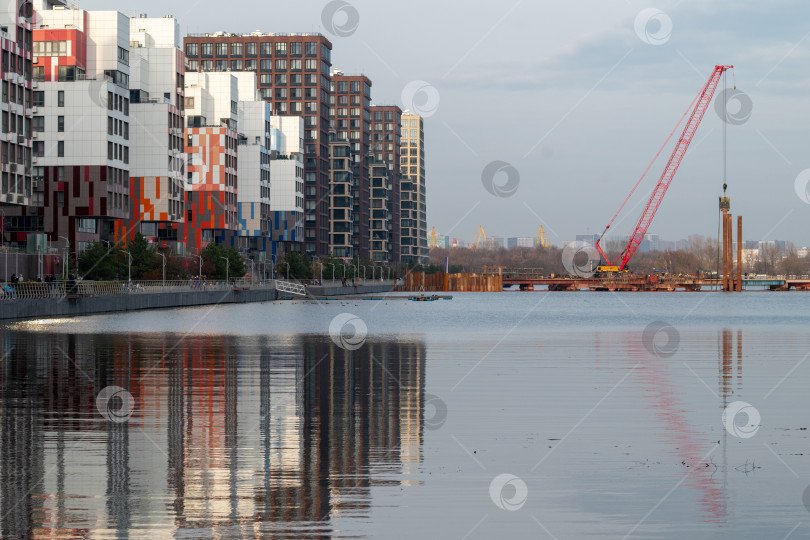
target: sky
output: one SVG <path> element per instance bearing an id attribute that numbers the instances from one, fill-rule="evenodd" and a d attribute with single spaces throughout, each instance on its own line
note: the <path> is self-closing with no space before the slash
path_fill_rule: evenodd
<path id="1" fill-rule="evenodd" d="M 425 116 L 428 225 L 438 233 L 470 241 L 481 225 L 489 236 L 536 236 L 542 224 L 550 243 L 558 245 L 578 234 L 601 233 L 718 64 L 736 66 L 725 75 L 726 97 L 734 87 L 740 93 L 710 106 L 649 230 L 670 241 L 694 235 L 717 236 L 719 199 L 723 182 L 723 103 L 726 107 L 726 170 L 732 214 L 742 215 L 745 240 L 788 239 L 799 246 L 810 245 L 810 99 L 810 5 L 800 0 L 745 1 L 693 0 L 653 2 L 630 0 L 581 0 L 577 1 L 507 0 L 497 5 L 479 0 L 454 1 L 304 0 L 299 2 L 190 0 L 167 10 L 165 1 L 141 0 L 133 12 L 132 3 L 115 0 L 83 0 L 83 9 L 117 9 L 128 14 L 173 15 L 179 19 L 182 33 L 229 32 L 321 32 L 333 42 L 332 66 L 348 73 L 362 72 L 373 80 L 372 97 L 375 104 L 397 104 Z M 605 240 L 630 234 L 674 146 L 672 140 L 615 223 Z"/>

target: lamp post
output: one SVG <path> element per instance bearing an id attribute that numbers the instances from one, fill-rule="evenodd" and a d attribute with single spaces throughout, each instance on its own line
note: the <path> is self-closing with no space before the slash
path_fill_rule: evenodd
<path id="1" fill-rule="evenodd" d="M 220 258 L 226 261 L 226 287 L 229 281 L 229 260 L 227 257 L 223 257 L 221 256 Z"/>
<path id="2" fill-rule="evenodd" d="M 320 266 L 320 282 L 322 282 L 323 272 L 323 263 L 318 256 L 314 256 L 313 254 L 312 258 L 316 260 Z"/>
<path id="3" fill-rule="evenodd" d="M 286 280 L 289 281 L 289 277 L 290 267 L 289 263 L 285 262 L 281 264 L 285 264 L 287 266 L 286 275 Z"/>
<path id="4" fill-rule="evenodd" d="M 344 280 L 346 278 L 346 274 L 347 264 L 341 264 L 341 265 L 343 268 L 343 276 Z"/>
<path id="5" fill-rule="evenodd" d="M 63 279 L 67 280 L 68 274 L 67 276 L 68 270 L 68 259 L 70 251 L 70 245 L 69 238 L 63 236 L 59 236 L 59 238 L 64 239 L 66 243 L 66 246 L 63 251 L 64 251 L 63 270 L 62 268 Z"/>
<path id="6" fill-rule="evenodd" d="M 132 257 L 131 253 L 125 250 L 120 251 L 128 255 L 128 283 L 131 283 L 131 269 Z"/>
<path id="7" fill-rule="evenodd" d="M 366 277 L 366 266 L 364 265 L 362 265 L 363 271 L 363 280 L 365 283 Z"/>
<path id="8" fill-rule="evenodd" d="M 160 252 L 157 253 L 162 257 L 162 277 L 163 283 L 165 286 L 166 276 L 166 257 L 164 253 Z"/>

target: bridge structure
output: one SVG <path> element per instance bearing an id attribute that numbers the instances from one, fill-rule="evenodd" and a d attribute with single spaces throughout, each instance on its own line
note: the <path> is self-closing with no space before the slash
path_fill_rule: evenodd
<path id="1" fill-rule="evenodd" d="M 578 291 L 582 290 L 599 291 L 701 291 L 722 289 L 722 279 L 698 274 L 660 274 L 646 275 L 627 272 L 616 272 L 583 276 L 562 276 L 545 273 L 542 268 L 526 268 L 484 267 L 484 274 L 501 276 L 504 288 L 519 286 L 521 290 L 532 291 L 537 286 L 546 286 L 549 291 Z M 810 276 L 774 276 L 763 278 L 743 278 L 743 289 L 754 290 L 810 290 Z"/>

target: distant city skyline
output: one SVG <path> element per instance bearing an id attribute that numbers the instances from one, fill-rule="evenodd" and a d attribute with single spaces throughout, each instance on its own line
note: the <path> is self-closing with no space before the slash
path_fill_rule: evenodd
<path id="1" fill-rule="evenodd" d="M 810 241 L 810 207 L 800 174 L 810 166 L 802 126 L 797 120 L 810 114 L 804 65 L 810 54 L 810 43 L 804 40 L 810 5 L 786 0 L 766 3 L 692 0 L 662 5 L 657 16 L 650 18 L 647 4 L 634 2 L 512 3 L 494 13 L 489 3 L 445 4 L 416 0 L 406 10 L 367 0 L 350 2 L 356 25 L 337 34 L 322 21 L 326 0 L 283 9 L 253 1 L 242 2 L 239 10 L 224 10 L 211 0 L 173 8 L 184 33 L 218 31 L 321 32 L 336 43 L 333 67 L 369 75 L 374 81 L 374 102 L 425 107 L 427 140 L 428 226 L 453 236 L 471 238 L 478 228 L 531 231 L 544 223 L 550 241 L 557 244 L 588 228 L 601 231 L 717 63 L 736 65 L 727 82 L 750 98 L 750 117 L 728 127 L 728 181 L 733 213 L 745 215 L 747 238 L 782 237 L 800 245 Z M 664 237 L 682 237 L 694 232 L 710 236 L 717 228 L 717 200 L 722 184 L 722 119 L 711 106 L 652 226 Z M 511 165 L 517 173 L 514 189 L 496 196 L 481 183 L 486 166 L 499 160 Z M 625 219 L 614 228 L 615 235 L 629 234 L 640 212 L 639 206 L 660 173 L 666 150 L 629 206 Z M 166 13 L 166 3 L 144 0 L 135 8 L 123 2 L 85 0 L 82 8 Z M 512 178 L 502 172 L 496 183 L 509 184 Z M 733 99 L 728 111 L 745 104 Z"/>

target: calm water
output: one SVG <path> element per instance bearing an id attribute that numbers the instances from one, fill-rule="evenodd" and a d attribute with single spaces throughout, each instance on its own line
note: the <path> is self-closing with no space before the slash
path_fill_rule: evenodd
<path id="1" fill-rule="evenodd" d="M 382 301 L 287 302 L 123 314 L 11 324 L 0 329 L 0 531 L 4 538 L 691 538 L 810 538 L 810 394 L 810 295 L 799 293 L 624 293 L 544 293 L 456 294 L 451 302 Z"/>

